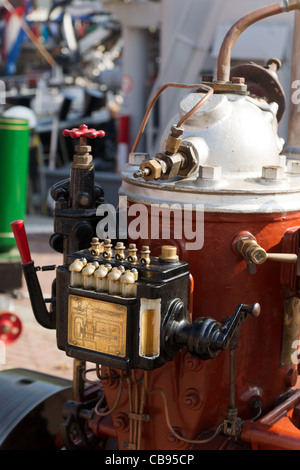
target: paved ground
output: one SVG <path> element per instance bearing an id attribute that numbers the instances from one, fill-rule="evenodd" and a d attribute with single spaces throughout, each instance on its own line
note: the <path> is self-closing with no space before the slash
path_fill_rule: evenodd
<path id="1" fill-rule="evenodd" d="M 31 307 L 25 282 L 23 282 L 23 286 L 19 293 L 21 297 L 17 299 L 8 298 L 5 296 L 1 296 L 0 301 L 0 310 L 6 307 L 7 302 L 12 304 L 10 308 L 18 316 L 22 323 L 22 333 L 16 341 L 5 348 L 5 358 L 0 361 L 0 370 L 15 368 L 24 368 L 66 378 L 72 378 L 73 361 L 66 356 L 64 352 L 57 349 L 56 344 L 56 330 L 46 330 L 36 322 Z M 26 229 L 28 236 L 32 257 L 36 266 L 54 265 L 52 264 L 60 265 L 62 261 L 62 255 L 53 251 L 49 245 L 49 238 L 52 232 L 53 222 L 52 218 L 28 217 L 26 223 Z M 38 273 L 43 293 L 45 298 L 50 296 L 52 279 L 56 276 L 54 271 Z"/>

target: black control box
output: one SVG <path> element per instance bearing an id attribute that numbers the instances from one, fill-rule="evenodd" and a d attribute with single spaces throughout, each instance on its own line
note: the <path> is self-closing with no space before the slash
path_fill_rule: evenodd
<path id="1" fill-rule="evenodd" d="M 108 257 L 106 252 L 91 254 L 91 249 L 70 254 L 65 265 L 57 269 L 56 288 L 57 338 L 58 348 L 64 350 L 68 356 L 81 360 L 104 365 L 117 369 L 137 369 L 150 370 L 161 366 L 173 358 L 164 347 L 165 341 L 165 325 L 176 302 L 181 304 L 180 314 L 185 321 L 190 321 L 188 308 L 189 298 L 189 267 L 187 263 L 178 260 L 176 256 L 151 257 L 150 255 L 137 256 L 135 260 L 124 251 L 112 251 Z M 168 253 L 169 247 L 162 247 L 162 253 Z"/>

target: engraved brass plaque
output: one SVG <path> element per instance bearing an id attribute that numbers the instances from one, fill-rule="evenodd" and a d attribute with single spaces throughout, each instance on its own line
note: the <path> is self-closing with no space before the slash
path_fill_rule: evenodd
<path id="1" fill-rule="evenodd" d="M 119 357 L 125 357 L 126 353 L 126 336 L 127 314 L 127 307 L 123 305 L 73 295 L 69 295 L 68 322 L 68 344 L 89 350 Z"/>

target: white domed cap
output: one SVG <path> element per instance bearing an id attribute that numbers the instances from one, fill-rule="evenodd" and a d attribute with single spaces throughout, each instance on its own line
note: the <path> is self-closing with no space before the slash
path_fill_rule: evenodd
<path id="1" fill-rule="evenodd" d="M 35 113 L 30 109 L 24 106 L 14 106 L 3 112 L 3 116 L 10 118 L 27 120 L 31 129 L 35 128 L 37 124 L 37 119 Z"/>

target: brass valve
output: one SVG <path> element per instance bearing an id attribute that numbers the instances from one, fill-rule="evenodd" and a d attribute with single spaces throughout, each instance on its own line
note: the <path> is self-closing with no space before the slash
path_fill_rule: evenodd
<path id="1" fill-rule="evenodd" d="M 66 129 L 61 133 L 66 137 L 69 136 L 73 138 L 80 138 L 80 144 L 75 147 L 76 154 L 74 155 L 74 159 L 72 165 L 75 168 L 80 167 L 84 168 L 89 166 L 93 164 L 93 159 L 89 152 L 92 150 L 91 146 L 87 145 L 87 139 L 94 139 L 98 137 L 102 138 L 105 136 L 105 132 L 101 130 L 89 129 L 85 124 L 81 124 L 79 128 L 73 128 L 72 130 Z"/>
<path id="2" fill-rule="evenodd" d="M 268 253 L 258 244 L 256 240 L 251 234 L 246 235 L 242 235 L 236 238 L 234 243 L 234 247 L 237 253 L 243 257 L 247 263 L 251 263 L 255 265 L 260 265 L 264 263 L 268 260 L 284 263 L 296 264 L 298 260 L 298 256 L 293 253 Z"/>
<path id="3" fill-rule="evenodd" d="M 171 129 L 171 132 L 167 140 L 165 152 L 157 153 L 154 158 L 152 158 L 141 163 L 139 170 L 135 172 L 133 176 L 136 178 L 142 177 L 145 181 L 160 180 L 168 180 L 178 176 L 187 177 L 195 171 L 198 165 L 198 160 L 193 148 L 190 144 L 182 142 L 183 128 L 174 125 Z"/>

